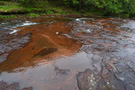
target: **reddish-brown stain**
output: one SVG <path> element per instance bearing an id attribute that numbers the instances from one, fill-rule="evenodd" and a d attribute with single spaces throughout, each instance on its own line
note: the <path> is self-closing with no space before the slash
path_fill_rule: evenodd
<path id="1" fill-rule="evenodd" d="M 0 70 L 4 71 L 10 70 L 8 71 L 21 67 L 26 67 L 30 66 L 35 65 L 35 62 L 39 62 L 43 60 L 45 60 L 47 62 L 52 59 L 58 57 L 66 56 L 70 56 L 74 54 L 79 49 L 81 45 L 79 44 L 75 41 L 66 37 L 67 36 L 62 35 L 63 33 L 67 33 L 71 30 L 71 26 L 67 27 L 65 27 L 66 23 L 64 22 L 56 22 L 58 23 L 53 23 L 49 25 L 45 24 L 43 24 L 31 26 L 16 28 L 21 30 L 17 33 L 20 34 L 32 33 L 30 43 L 29 41 L 28 45 L 23 48 L 16 50 L 10 54 L 5 62 L 1 63 L 0 64 Z M 51 53 L 47 55 L 43 56 L 35 55 L 37 54 L 45 48 L 55 48 L 58 50 L 56 51 Z M 60 33 L 61 34 L 56 34 L 56 32 Z"/>

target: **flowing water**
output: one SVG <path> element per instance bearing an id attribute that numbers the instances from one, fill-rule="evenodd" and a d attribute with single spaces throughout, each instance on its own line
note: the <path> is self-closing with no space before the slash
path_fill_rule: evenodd
<path id="1" fill-rule="evenodd" d="M 7 21 L 0 24 L 0 90 L 134 90 L 135 88 L 135 26 L 135 20 L 116 18 L 39 18 L 27 21 L 23 20 L 17 20 Z"/>

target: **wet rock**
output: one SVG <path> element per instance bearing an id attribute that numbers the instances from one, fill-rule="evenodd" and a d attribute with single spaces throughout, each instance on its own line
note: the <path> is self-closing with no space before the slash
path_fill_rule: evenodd
<path id="1" fill-rule="evenodd" d="M 6 82 L 2 81 L 0 81 L 0 90 L 2 90 L 8 86 L 8 84 Z"/>
<path id="2" fill-rule="evenodd" d="M 104 73 L 102 70 L 102 74 L 100 74 L 102 78 L 101 80 L 105 83 L 100 86 L 104 87 L 104 88 L 100 90 L 125 90 L 125 83 L 122 81 L 116 78 L 112 73 L 107 71 L 108 72 L 105 71 Z"/>
<path id="3" fill-rule="evenodd" d="M 10 54 L 6 53 L 1 55 L 0 56 L 0 63 L 6 60 L 8 55 Z"/>
<path id="4" fill-rule="evenodd" d="M 125 62 L 127 66 L 135 72 L 135 63 L 131 61 L 126 61 L 128 62 Z"/>
<path id="5" fill-rule="evenodd" d="M 125 70 L 124 72 L 120 73 L 115 73 L 116 78 L 122 81 L 124 81 L 124 83 L 128 85 L 128 84 L 132 84 L 135 85 L 134 81 L 135 83 L 135 79 L 134 72 L 129 72 L 129 70 Z"/>
<path id="6" fill-rule="evenodd" d="M 33 33 L 33 35 L 40 34 L 36 36 L 31 40 L 34 41 L 35 39 L 35 42 L 31 44 L 32 48 L 28 47 L 21 51 L 17 50 L 17 52 L 12 55 L 9 59 L 9 61 L 15 59 L 15 61 L 10 63 L 5 64 L 6 69 L 8 67 L 6 66 L 15 67 L 12 70 L 31 62 L 35 60 L 31 58 L 31 57 L 42 56 L 50 54 L 54 52 L 59 51 L 61 52 L 60 56 L 64 53 L 71 50 L 77 46 L 73 46 L 71 42 L 66 39 L 63 37 L 61 37 L 62 34 L 71 39 L 73 39 L 79 43 L 83 44 L 82 48 L 79 50 L 84 52 L 88 55 L 86 55 L 90 63 L 90 66 L 91 70 L 89 69 L 83 72 L 81 72 L 77 74 L 77 78 L 78 86 L 80 90 L 130 90 L 134 90 L 135 82 L 135 60 L 134 62 L 135 54 L 135 49 L 134 36 L 135 22 L 132 20 L 123 20 L 119 18 L 108 18 L 106 19 L 101 19 L 89 20 L 88 18 L 88 23 L 86 19 L 76 19 L 75 22 L 70 22 L 71 26 L 73 27 L 70 32 L 66 29 L 64 24 L 56 23 L 55 23 L 51 25 L 50 23 L 49 29 L 46 25 L 42 26 L 43 25 L 35 26 L 30 27 L 33 29 L 27 28 L 26 28 L 21 31 L 28 32 L 33 32 L 34 30 L 37 31 Z M 14 30 L 2 29 L 1 28 L 3 27 L 0 27 L 0 62 L 2 62 L 7 59 L 6 58 L 9 52 L 24 46 L 24 44 L 28 42 L 29 40 L 29 36 L 31 35 L 21 35 L 11 34 L 9 33 Z M 54 69 L 57 75 L 62 76 L 71 74 L 71 71 L 67 69 L 60 69 L 57 65 Z M 46 47 L 46 43 L 51 39 L 53 44 L 57 44 L 55 48 L 51 48 L 55 46 L 52 46 Z M 36 48 L 32 46 L 43 42 L 46 42 L 42 44 L 39 51 L 33 50 L 34 49 L 39 49 L 39 46 Z M 62 52 L 58 49 L 62 47 L 63 50 L 63 46 L 66 47 L 67 51 Z M 0 87 L 5 88 L 5 86 L 9 85 L 7 83 L 1 82 L 2 83 Z M 65 28 L 66 33 L 63 32 L 59 34 L 59 32 Z M 30 53 L 30 58 L 26 59 L 22 56 L 29 57 L 28 53 L 29 55 Z M 24 88 L 24 90 L 30 89 L 32 88 Z M 43 36 L 42 38 L 38 38 L 36 37 L 41 37 L 39 36 Z M 31 65 L 33 64 L 28 64 L 27 67 Z M 60 40 L 60 38 L 64 38 L 63 40 Z M 3 23 L 3 25 L 6 24 L 7 23 Z M 27 49 L 29 51 L 26 53 Z M 15 86 L 15 84 L 10 85 Z M 45 31 L 45 27 L 47 28 Z M 37 41 L 41 42 L 37 43 Z M 28 22 L 24 23 L 27 24 Z M 76 48 L 75 53 L 77 49 Z M 16 87 L 18 87 L 17 84 Z M 57 27 L 52 27 L 55 26 Z M 22 52 L 24 53 L 19 53 Z M 1 66 L 3 65 L 2 63 Z"/>
<path id="7" fill-rule="evenodd" d="M 129 68 L 125 63 L 121 61 L 121 62 L 116 65 L 117 72 L 121 73 L 124 72 L 124 71 L 129 69 Z"/>
<path id="8" fill-rule="evenodd" d="M 122 81 L 126 80 L 122 77 L 118 77 L 120 76 L 115 75 L 117 79 L 121 80 Z"/>
<path id="9" fill-rule="evenodd" d="M 101 66 L 102 60 L 103 58 L 99 55 L 95 55 L 97 54 L 93 55 L 92 60 L 93 61 L 93 65 L 96 69 L 99 73 L 100 72 L 102 67 Z"/>
<path id="10" fill-rule="evenodd" d="M 116 70 L 115 66 L 107 61 L 106 60 L 106 65 L 107 69 L 111 71 Z"/>
<path id="11" fill-rule="evenodd" d="M 100 44 L 96 44 L 92 46 L 92 48 L 98 51 L 104 51 L 105 49 L 106 48 L 102 45 Z"/>
<path id="12" fill-rule="evenodd" d="M 67 75 L 71 74 L 71 71 L 68 69 L 60 69 L 59 67 L 55 66 L 54 70 L 56 71 L 56 75 Z"/>
<path id="13" fill-rule="evenodd" d="M 135 86 L 131 84 L 129 84 L 128 86 L 127 84 L 126 90 L 134 90 L 135 88 Z"/>
<path id="14" fill-rule="evenodd" d="M 26 45 L 25 44 L 29 42 L 30 38 L 30 34 L 20 35 L 10 35 L 9 33 L 10 29 L 4 29 L 3 31 L 3 27 L 1 31 L 0 29 L 0 63 L 6 60 L 7 56 L 8 56 L 10 51 L 13 51 L 22 47 Z"/>
<path id="15" fill-rule="evenodd" d="M 102 75 L 106 75 L 109 71 L 105 68 L 107 67 L 103 67 L 101 73 L 102 71 Z"/>
<path id="16" fill-rule="evenodd" d="M 27 87 L 29 88 L 24 88 L 21 90 L 33 90 L 33 88 L 31 87 Z"/>
<path id="17" fill-rule="evenodd" d="M 113 58 L 109 60 L 105 60 L 105 64 L 108 70 L 112 71 L 116 71 L 116 66 L 113 64 L 117 64 L 119 61 L 115 58 Z"/>
<path id="18" fill-rule="evenodd" d="M 33 57 L 40 56 L 44 56 L 54 52 L 57 51 L 57 48 L 46 48 L 42 50 L 38 53 L 33 56 Z"/>
<path id="19" fill-rule="evenodd" d="M 17 82 L 15 82 L 10 84 L 6 83 L 8 82 L 0 81 L 0 90 L 32 90 L 34 89 L 31 87 L 26 87 L 22 89 L 20 89 L 19 83 Z"/>
<path id="20" fill-rule="evenodd" d="M 121 28 L 128 29 L 135 30 L 135 21 L 133 20 L 129 21 L 128 22 L 123 24 L 121 27 Z"/>
<path id="21" fill-rule="evenodd" d="M 4 89 L 5 90 L 20 90 L 19 85 L 19 83 L 13 83 L 11 84 Z"/>
<path id="22" fill-rule="evenodd" d="M 97 90 L 98 89 L 97 86 L 97 82 L 95 77 L 95 73 L 94 75 L 93 72 L 91 70 L 87 69 L 87 70 L 83 72 L 79 72 L 77 75 L 77 81 L 79 89 L 80 90 Z"/>

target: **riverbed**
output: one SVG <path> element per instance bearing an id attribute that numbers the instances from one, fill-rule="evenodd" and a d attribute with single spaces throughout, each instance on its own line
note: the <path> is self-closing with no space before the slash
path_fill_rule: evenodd
<path id="1" fill-rule="evenodd" d="M 134 90 L 135 88 L 135 34 L 135 20 L 118 18 L 104 18 L 82 17 L 78 17 L 74 18 L 70 17 L 71 18 L 37 18 L 33 19 L 25 20 L 18 19 L 9 21 L 2 22 L 0 25 L 0 90 Z"/>

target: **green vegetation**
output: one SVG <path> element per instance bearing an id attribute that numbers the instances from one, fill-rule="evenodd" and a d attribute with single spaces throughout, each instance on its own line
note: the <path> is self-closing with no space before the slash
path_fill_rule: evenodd
<path id="1" fill-rule="evenodd" d="M 7 13 L 11 13 L 20 12 L 24 12 L 24 7 L 20 6 L 20 4 L 15 2 L 8 2 L 0 1 L 0 12 L 1 12 L 5 13 L 3 12 Z"/>
<path id="2" fill-rule="evenodd" d="M 75 9 L 78 10 L 81 12 L 89 11 L 90 12 L 101 12 L 105 15 L 112 16 L 120 16 L 118 17 L 122 16 L 127 17 L 131 17 L 135 16 L 135 7 L 134 9 L 135 5 L 135 0 L 63 0 L 63 4 L 66 4 L 64 5 L 69 6 L 73 8 L 77 8 Z"/>
<path id="3" fill-rule="evenodd" d="M 37 17 L 41 15 L 56 14 L 54 15 L 69 14 L 82 14 L 86 15 L 91 14 L 111 16 L 124 17 L 134 17 L 135 15 L 135 7 L 134 9 L 135 4 L 135 0 L 56 0 L 58 1 L 54 0 L 1 0 L 0 3 L 0 12 L 1 14 L 6 13 L 14 14 L 15 13 L 19 14 L 19 13 L 23 14 L 22 13 L 26 14 L 31 17 Z M 0 17 L 3 18 L 7 17 L 7 16 L 4 16 L 1 15 Z M 8 17 L 14 17 L 12 16 L 8 16 Z"/>

